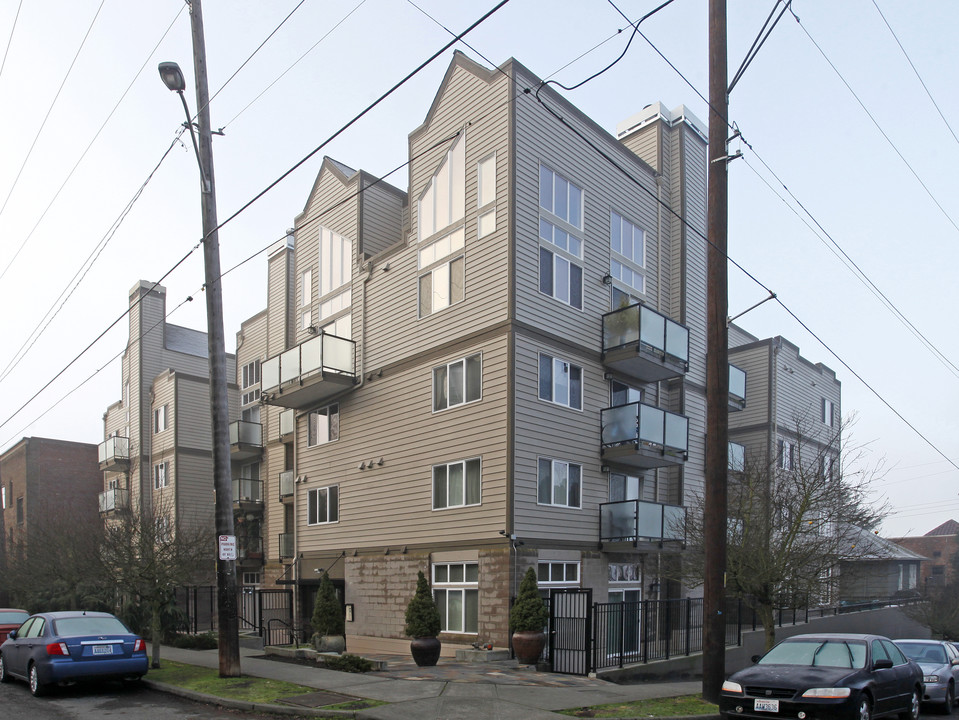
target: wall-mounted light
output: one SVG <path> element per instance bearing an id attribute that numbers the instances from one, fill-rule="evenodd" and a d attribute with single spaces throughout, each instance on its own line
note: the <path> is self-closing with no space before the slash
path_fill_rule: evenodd
<path id="1" fill-rule="evenodd" d="M 367 468 L 366 467 L 365 462 L 362 462 L 362 460 L 358 467 L 359 470 L 363 470 Z"/>
<path id="2" fill-rule="evenodd" d="M 318 328 L 313 325 L 309 325 L 306 329 L 309 334 L 315 334 L 318 332 Z"/>
<path id="3" fill-rule="evenodd" d="M 384 463 L 384 461 L 383 457 L 381 457 L 377 460 L 376 464 L 381 467 Z"/>
<path id="4" fill-rule="evenodd" d="M 602 283 L 607 286 L 612 285 L 612 281 L 613 279 L 611 275 L 612 274 L 606 273 L 602 278 Z"/>

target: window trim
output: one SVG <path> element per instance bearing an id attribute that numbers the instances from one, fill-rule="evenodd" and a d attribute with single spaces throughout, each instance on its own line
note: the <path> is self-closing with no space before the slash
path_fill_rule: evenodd
<path id="1" fill-rule="evenodd" d="M 562 221 L 567 225 L 584 233 L 586 195 L 585 188 L 581 187 L 566 176 L 544 162 L 539 162 L 538 187 L 539 192 L 537 200 L 541 210 Z M 555 212 L 555 204 L 553 200 L 555 196 L 555 179 L 557 175 L 570 186 L 579 190 L 579 224 L 571 223 L 568 218 Z M 547 207 L 542 204 L 543 194 L 543 173 L 544 169 L 551 174 L 551 207 Z M 569 193 L 567 189 L 567 208 L 569 208 Z"/>
<path id="2" fill-rule="evenodd" d="M 168 463 L 164 461 L 153 464 L 153 480 L 154 490 L 160 490 L 169 487 Z"/>
<path id="3" fill-rule="evenodd" d="M 581 567 L 581 561 L 542 560 L 538 560 L 536 569 L 538 586 L 542 588 L 577 587 L 581 585 L 582 576 Z M 547 574 L 551 579 L 554 566 L 563 566 L 563 571 L 564 577 L 567 573 L 567 568 L 573 565 L 576 569 L 576 580 L 565 580 L 540 579 L 540 569 L 549 566 Z"/>
<path id="4" fill-rule="evenodd" d="M 339 440 L 340 434 L 340 422 L 339 403 L 331 403 L 331 404 L 318 408 L 312 410 L 307 413 L 307 449 L 311 448 L 320 447 Z M 315 440 L 311 441 L 312 431 L 312 419 L 314 415 L 323 415 L 326 417 L 327 429 L 327 439 L 321 442 Z M 323 411 L 327 411 L 335 407 L 335 413 L 329 413 L 324 414 Z M 335 432 L 334 438 L 334 425 L 332 419 L 334 414 L 336 415 Z"/>
<path id="5" fill-rule="evenodd" d="M 333 484 L 331 485 L 309 489 L 307 493 L 307 526 L 312 527 L 316 526 L 338 524 L 340 520 L 339 485 Z M 327 520 L 319 520 L 320 515 L 319 510 L 319 500 L 321 491 L 326 491 L 325 514 Z M 331 500 L 331 495 L 335 495 L 335 518 L 331 519 L 331 508 L 333 504 Z"/>
<path id="6" fill-rule="evenodd" d="M 158 434 L 168 429 L 167 414 L 167 403 L 154 408 L 153 417 L 153 430 L 154 434 Z"/>
<path id="7" fill-rule="evenodd" d="M 481 455 L 467 459 L 435 464 L 431 468 L 431 503 L 433 511 L 441 511 L 482 506 L 482 460 Z M 452 466 L 462 466 L 462 492 L 463 504 L 449 505 L 449 474 Z M 478 498 L 476 502 L 467 502 L 469 493 L 468 488 L 468 464 L 476 463 L 478 472 L 477 476 L 478 484 L 477 490 Z M 446 484 L 446 495 L 447 501 L 445 505 L 437 506 L 436 482 L 437 484 L 436 472 L 438 468 L 446 468 L 446 476 L 444 480 Z"/>
<path id="8" fill-rule="evenodd" d="M 447 256 L 444 260 L 438 261 L 426 269 L 419 271 L 417 275 L 417 303 L 418 319 L 426 319 L 455 306 L 462 304 L 466 299 L 466 279 L 465 248 L 460 252 Z M 436 270 L 444 266 L 447 271 L 448 291 L 448 303 L 440 307 L 434 307 L 433 300 L 434 294 L 433 289 Z M 453 300 L 454 280 L 453 264 L 460 260 L 462 264 L 462 297 Z M 423 280 L 428 274 L 430 278 L 430 307 L 428 312 L 423 313 Z"/>
<path id="9" fill-rule="evenodd" d="M 461 616 L 462 630 L 451 630 L 447 627 L 440 630 L 444 634 L 467 635 L 476 635 L 479 627 L 479 565 L 478 561 L 433 562 L 431 569 L 431 584 L 434 595 L 434 602 L 436 598 L 436 591 L 446 592 L 447 602 L 444 608 L 438 608 L 441 612 L 441 617 L 446 617 L 448 626 L 448 598 L 450 592 L 461 593 L 462 601 L 461 605 L 462 609 Z M 447 579 L 449 575 L 449 568 L 454 566 L 462 566 L 464 579 L 462 582 L 450 581 L 441 582 L 436 580 L 436 571 L 438 567 L 447 567 Z M 467 607 L 466 596 L 467 592 L 475 593 L 477 613 L 475 620 L 477 630 L 466 630 L 468 624 L 466 614 Z M 475 567 L 477 577 L 476 581 L 466 581 L 467 570 L 470 566 Z"/>
<path id="10" fill-rule="evenodd" d="M 537 264 L 537 271 L 539 275 L 539 283 L 538 288 L 541 293 L 566 306 L 584 312 L 583 296 L 585 288 L 584 279 L 586 272 L 581 261 L 577 262 L 570 260 L 572 256 L 550 243 L 546 243 L 541 240 L 539 244 L 539 260 Z M 569 300 L 565 300 L 556 293 L 556 265 L 558 259 L 568 264 L 570 268 L 577 268 L 579 272 L 579 306 L 573 303 L 574 274 L 571 269 L 567 275 L 569 282 L 566 288 L 569 294 Z M 550 291 L 543 290 L 543 253 L 549 254 L 550 274 L 549 279 Z"/>
<path id="11" fill-rule="evenodd" d="M 537 391 L 539 400 L 555 405 L 582 412 L 583 410 L 585 372 L 583 367 L 566 359 L 544 352 L 539 352 L 537 358 Z M 577 368 L 580 375 L 579 379 L 578 406 L 568 402 L 561 402 L 556 399 L 557 384 L 555 369 L 556 363 L 562 363 L 568 367 L 567 375 L 570 379 L 567 385 L 567 397 L 571 399 L 573 383 L 571 377 L 573 368 Z M 550 372 L 551 376 L 550 387 L 550 398 L 543 397 L 543 379 L 542 375 L 544 358 L 548 358 L 550 362 Z"/>
<path id="12" fill-rule="evenodd" d="M 433 413 L 443 412 L 466 405 L 481 401 L 483 397 L 483 352 L 479 351 L 459 358 L 453 361 L 433 367 L 431 376 L 432 380 L 431 387 L 432 398 L 431 405 Z M 463 401 L 454 404 L 450 404 L 450 367 L 463 363 L 463 382 L 462 393 Z M 469 399 L 469 377 L 468 372 L 470 367 L 469 362 L 472 358 L 478 358 L 479 388 L 479 396 L 473 399 Z M 445 379 L 446 403 L 444 407 L 437 408 L 436 384 L 437 380 L 437 371 L 445 369 L 446 375 Z"/>

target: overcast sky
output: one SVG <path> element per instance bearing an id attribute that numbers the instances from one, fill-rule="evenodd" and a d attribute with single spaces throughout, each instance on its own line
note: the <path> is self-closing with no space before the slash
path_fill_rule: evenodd
<path id="1" fill-rule="evenodd" d="M 959 514 L 959 437 L 955 409 L 959 396 L 956 268 L 959 264 L 959 92 L 959 4 L 951 0 L 794 0 L 730 95 L 730 113 L 747 143 L 732 143 L 744 156 L 729 165 L 729 255 L 752 276 L 730 266 L 730 313 L 735 315 L 769 295 L 757 281 L 779 296 L 736 321 L 759 338 L 780 335 L 799 345 L 805 358 L 834 368 L 843 386 L 843 415 L 853 418 L 849 443 L 865 450 L 864 469 L 883 468 L 873 487 L 895 510 L 882 526 L 885 536 L 922 534 Z M 205 330 L 202 252 L 191 252 L 201 235 L 197 164 L 188 140 L 174 141 L 184 118 L 181 103 L 159 81 L 157 62 L 177 60 L 187 76 L 188 101 L 195 112 L 190 24 L 183 0 L 8 0 L 0 4 L 0 97 L 0 421 L 0 450 L 29 435 L 99 443 L 105 407 L 120 398 L 120 357 L 127 339 L 126 308 L 128 290 L 140 280 L 165 279 L 171 323 Z M 213 127 L 225 129 L 214 145 L 219 218 L 226 220 L 452 37 L 436 21 L 458 33 L 491 8 L 494 0 L 304 0 L 206 0 L 203 4 Z M 407 135 L 422 122 L 450 60 L 452 48 L 219 231 L 224 271 L 272 245 L 301 212 L 323 155 L 382 176 L 408 160 Z M 644 22 L 621 62 L 566 97 L 608 131 L 650 102 L 687 106 L 706 121 L 707 67 L 707 1 L 677 0 Z M 458 48 L 486 66 L 514 57 L 537 74 L 572 86 L 614 61 L 627 43 L 626 23 L 609 0 L 512 0 L 471 33 Z M 239 322 L 266 307 L 265 255 L 261 253 L 226 276 L 223 289 L 227 350 L 233 352 Z M 773 0 L 731 0 L 729 10 L 729 75 L 732 79 L 773 7 Z M 622 0 L 616 4 L 632 20 L 643 16 L 660 2 Z M 405 191 L 406 167 L 387 179 Z M 871 289 L 847 266 L 854 263 L 874 285 Z"/>

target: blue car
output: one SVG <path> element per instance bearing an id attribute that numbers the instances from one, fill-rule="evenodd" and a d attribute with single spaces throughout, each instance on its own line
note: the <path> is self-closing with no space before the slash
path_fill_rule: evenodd
<path id="1" fill-rule="evenodd" d="M 33 696 L 43 695 L 51 685 L 71 683 L 75 681 L 117 679 L 127 681 L 138 680 L 149 671 L 146 646 L 142 638 L 134 634 L 117 618 L 109 613 L 95 612 L 52 612 L 32 615 L 0 645 L 0 682 L 9 682 L 13 677 L 27 681 Z"/>

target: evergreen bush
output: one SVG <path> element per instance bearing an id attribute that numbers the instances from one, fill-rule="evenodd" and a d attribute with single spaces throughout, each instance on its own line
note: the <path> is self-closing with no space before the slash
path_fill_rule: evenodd
<path id="1" fill-rule="evenodd" d="M 311 622 L 314 632 L 321 636 L 341 636 L 345 634 L 345 621 L 343 610 L 337 597 L 336 592 L 328 573 L 324 572 L 315 603 Z"/>
<path id="2" fill-rule="evenodd" d="M 414 595 L 407 606 L 405 617 L 406 623 L 404 631 L 407 636 L 415 638 L 430 637 L 436 637 L 441 629 L 441 622 L 440 615 L 433 598 L 429 584 L 423 572 L 418 571 L 417 587 Z"/>
<path id="3" fill-rule="evenodd" d="M 538 593 L 538 586 L 536 574 L 533 568 L 529 568 L 526 573 L 520 585 L 518 597 L 510 613 L 510 631 L 517 631 L 542 632 L 547 624 L 549 617 L 548 608 Z"/>

